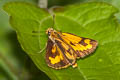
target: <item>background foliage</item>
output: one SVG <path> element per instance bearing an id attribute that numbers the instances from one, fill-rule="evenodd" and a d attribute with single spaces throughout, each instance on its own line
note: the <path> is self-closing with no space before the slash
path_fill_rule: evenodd
<path id="1" fill-rule="evenodd" d="M 93 23 L 89 22 L 91 24 L 87 25 L 90 20 L 91 22 L 91 20 L 93 16 L 89 17 L 89 21 L 87 16 L 85 20 L 83 20 L 83 18 L 79 19 L 76 21 L 74 21 L 74 18 L 78 18 L 80 16 L 75 15 L 74 17 L 74 13 L 69 14 L 71 15 L 65 15 L 68 13 L 72 11 L 76 13 L 77 10 L 71 9 L 73 7 L 75 8 L 76 6 L 72 6 L 70 9 L 70 6 L 65 8 L 66 11 L 62 13 L 56 13 L 57 17 L 56 18 L 56 28 L 59 29 L 63 30 L 67 32 L 71 32 L 79 35 L 80 34 L 73 31 L 68 27 L 71 26 L 80 26 L 84 31 L 80 31 L 81 36 L 93 38 L 100 41 L 99 42 L 100 44 L 96 53 L 89 58 L 83 60 L 79 60 L 78 62 L 80 67 L 78 69 L 74 69 L 70 68 L 65 70 L 56 71 L 52 69 L 46 68 L 46 64 L 40 64 L 45 67 L 42 67 L 36 63 L 35 64 L 51 78 L 54 79 L 62 79 L 66 77 L 67 75 L 66 79 L 71 78 L 76 76 L 76 80 L 79 75 L 81 79 L 91 79 L 104 80 L 108 79 L 111 80 L 115 79 L 118 80 L 120 79 L 119 74 L 120 69 L 119 68 L 119 61 L 120 63 L 119 56 L 119 29 L 118 25 L 119 25 L 116 21 L 114 16 L 112 15 L 117 11 L 115 8 L 109 7 L 111 6 L 105 8 L 105 10 L 103 10 L 103 16 L 102 14 L 100 17 L 98 13 L 94 18 L 98 17 L 95 20 L 103 19 L 104 20 Z M 35 80 L 40 79 L 47 80 L 49 79 L 43 72 L 39 71 L 26 54 L 21 48 L 16 38 L 16 34 L 15 33 L 11 28 L 9 24 L 9 22 L 7 14 L 0 8 L 0 79 L 3 80 L 9 80 L 7 79 L 13 80 L 20 79 L 24 80 L 26 79 L 31 80 L 31 79 Z M 60 5 L 64 6 L 69 4 L 78 3 L 89 2 L 86 0 L 75 0 L 71 1 L 67 0 L 49 0 L 49 7 L 50 7 L 54 5 Z M 28 2 L 37 5 L 37 0 L 3 0 L 1 1 L 0 2 L 0 6 L 2 7 L 6 2 L 17 1 Z M 119 0 L 113 0 L 115 1 L 110 0 L 106 0 L 103 2 L 107 2 L 119 8 L 120 5 Z M 22 23 L 19 24 L 23 24 L 25 23 L 20 21 L 22 20 L 15 17 L 13 17 L 12 20 L 12 25 L 19 25 L 18 21 Z M 52 19 L 50 18 L 46 18 L 48 19 L 43 22 L 42 21 L 42 26 L 46 26 L 47 27 L 52 24 L 51 23 Z M 36 48 L 28 48 L 24 49 L 29 53 L 32 52 L 32 53 L 39 48 L 39 46 Z M 28 21 L 33 22 L 34 26 L 35 26 L 39 25 L 35 22 L 30 20 Z M 83 24 L 80 24 L 85 28 L 83 28 L 78 24 L 76 22 L 80 23 L 78 22 L 83 22 Z M 68 73 L 72 74 L 70 73 L 73 72 L 77 74 L 70 76 L 72 75 L 65 74 Z M 92 25 L 96 26 L 100 29 L 91 28 Z M 88 13 L 87 15 L 89 16 L 95 12 L 90 11 L 89 15 Z M 36 56 L 32 56 L 33 61 L 35 61 Z M 41 61 L 43 61 L 44 63 L 44 59 L 41 55 Z M 119 13 L 116 15 L 119 20 Z M 70 23 L 71 23 L 75 22 L 75 24 L 71 25 Z M 63 26 L 67 26 L 66 29 L 62 27 Z M 37 39 L 38 42 L 39 38 L 35 37 L 33 37 Z M 84 10 L 92 10 L 88 8 Z M 46 13 L 46 17 L 50 15 Z M 23 26 L 27 26 L 30 24 L 26 24 Z M 66 25 L 61 23 L 66 22 Z M 96 64 L 95 67 L 91 65 Z M 42 20 L 38 18 L 39 19 L 35 18 L 35 19 L 40 20 Z M 97 25 L 101 23 L 103 25 Z M 31 45 L 36 45 L 37 43 L 33 44 Z M 108 12 L 104 13 L 106 10 Z M 29 52 L 29 49 L 33 49 L 31 50 Z M 96 68 L 98 66 L 101 68 Z M 92 0 L 90 1 L 94 1 L 96 0 Z M 23 8 L 25 7 L 23 4 Z M 95 5 L 93 5 L 94 9 Z M 38 30 L 36 29 L 38 28 L 34 29 L 34 30 Z M 86 66 L 90 66 L 89 68 Z M 64 72 L 64 74 L 60 74 Z M 101 74 L 105 74 L 101 76 Z M 35 14 L 38 15 L 39 17 L 39 14 Z M 31 19 L 33 20 L 32 16 Z M 30 29 L 33 30 L 31 27 Z M 107 50 L 112 49 L 109 51 Z M 83 9 L 83 8 L 84 7 L 80 8 Z M 25 37 L 29 35 L 24 36 Z"/>

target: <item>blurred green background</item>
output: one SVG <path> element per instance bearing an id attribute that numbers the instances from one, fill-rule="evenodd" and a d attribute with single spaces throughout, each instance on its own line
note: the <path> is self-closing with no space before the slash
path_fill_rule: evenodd
<path id="1" fill-rule="evenodd" d="M 38 0 L 0 0 L 0 80 L 49 80 L 49 79 L 46 74 L 45 74 L 39 70 L 37 68 L 29 57 L 21 48 L 19 43 L 18 43 L 15 31 L 11 28 L 9 22 L 9 18 L 7 14 L 2 10 L 2 6 L 7 2 L 18 1 L 29 2 L 29 3 L 37 5 L 38 4 Z M 102 2 L 106 2 L 111 4 L 118 8 L 120 11 L 120 0 L 48 0 L 48 7 L 57 6 L 64 6 L 69 4 L 80 3 L 93 1 Z M 120 13 L 119 13 L 117 14 L 116 15 L 118 20 L 120 21 Z"/>

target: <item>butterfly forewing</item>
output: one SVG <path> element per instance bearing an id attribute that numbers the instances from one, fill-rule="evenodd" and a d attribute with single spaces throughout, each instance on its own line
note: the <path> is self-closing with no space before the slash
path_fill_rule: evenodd
<path id="1" fill-rule="evenodd" d="M 87 38 L 80 37 L 70 33 L 62 33 L 62 35 L 61 35 L 63 40 L 67 42 L 65 43 L 67 43 L 75 50 L 75 54 L 77 54 L 77 57 L 80 58 L 81 57 L 82 58 L 93 52 L 96 48 L 98 44 L 96 40 L 94 40 Z"/>

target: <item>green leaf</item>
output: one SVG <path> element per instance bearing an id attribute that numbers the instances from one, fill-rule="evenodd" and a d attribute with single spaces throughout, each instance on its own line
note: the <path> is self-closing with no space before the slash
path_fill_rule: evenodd
<path id="1" fill-rule="evenodd" d="M 57 70 L 48 67 L 45 61 L 45 49 L 42 53 L 38 53 L 40 52 L 40 50 L 44 49 L 47 41 L 47 35 L 45 34 L 45 30 L 49 27 L 53 27 L 53 22 L 52 17 L 48 12 L 33 5 L 25 3 L 18 3 L 12 2 L 14 3 L 9 3 L 4 6 L 4 10 L 8 12 L 11 17 L 10 18 L 10 22 L 12 26 L 16 31 L 17 33 L 18 39 L 22 47 L 28 54 L 37 66 L 37 67 L 48 75 L 51 79 L 56 80 L 64 80 L 62 79 L 69 80 L 119 80 L 120 78 L 120 58 L 119 60 L 120 54 L 120 49 L 119 51 L 120 45 L 120 40 L 119 35 L 120 37 L 119 25 L 115 17 L 114 18 L 114 13 L 118 12 L 118 10 L 114 7 L 113 6 L 106 3 L 87 3 L 67 6 L 63 8 L 55 9 L 55 13 L 54 14 L 56 15 L 55 20 L 55 24 L 54 28 L 63 32 L 67 32 L 75 34 L 79 36 L 84 37 L 91 38 L 97 40 L 99 44 L 97 49 L 95 53 L 84 59 L 77 60 L 78 66 L 78 67 L 74 69 L 75 68 L 70 67 L 65 69 Z"/>
<path id="2" fill-rule="evenodd" d="M 120 10 L 120 0 L 63 0 L 65 1 L 61 0 L 49 0 L 49 4 L 48 5 L 49 7 L 55 5 L 63 6 L 64 5 L 72 4 L 79 3 L 92 2 L 106 2 L 116 7 Z M 120 13 L 120 12 L 116 14 L 116 16 L 119 20 L 120 23 L 120 16 L 119 18 Z"/>

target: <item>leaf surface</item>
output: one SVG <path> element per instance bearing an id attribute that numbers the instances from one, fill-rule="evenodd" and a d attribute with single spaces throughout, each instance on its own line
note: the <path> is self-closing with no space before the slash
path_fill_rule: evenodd
<path id="1" fill-rule="evenodd" d="M 119 29 L 119 25 L 114 15 L 114 14 L 119 11 L 114 7 L 113 6 L 106 3 L 86 3 L 75 5 L 65 6 L 67 7 L 55 9 L 54 13 L 55 15 L 55 24 L 54 28 L 63 32 L 67 32 L 75 34 L 79 36 L 84 37 L 91 38 L 97 40 L 99 44 L 98 47 L 94 53 L 88 57 L 78 60 L 77 59 L 78 67 L 74 69 L 74 68 L 70 67 L 65 69 L 60 70 L 56 70 L 48 67 L 45 61 L 45 51 L 44 49 L 47 41 L 47 36 L 45 33 L 46 29 L 53 26 L 53 21 L 52 17 L 48 12 L 33 5 L 25 3 L 16 3 L 12 2 L 14 3 L 9 3 L 4 6 L 4 10 L 9 13 L 10 17 L 10 22 L 12 26 L 16 31 L 18 36 L 18 39 L 22 47 L 32 59 L 39 69 L 46 73 L 51 79 L 56 80 L 107 80 L 114 80 L 112 79 L 119 80 L 120 78 L 120 49 L 119 51 L 120 45 L 120 39 L 119 37 L 120 33 Z M 39 50 L 44 50 L 42 53 L 38 53 L 41 51 Z"/>

